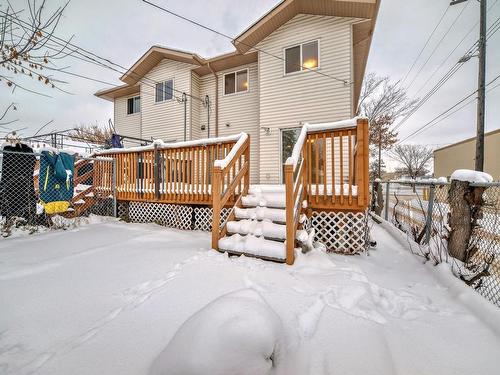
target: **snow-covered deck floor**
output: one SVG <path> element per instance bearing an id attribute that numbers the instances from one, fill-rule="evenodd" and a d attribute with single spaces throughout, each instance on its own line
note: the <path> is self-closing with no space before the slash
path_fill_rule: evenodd
<path id="1" fill-rule="evenodd" d="M 279 373 L 294 374 L 498 374 L 499 337 L 460 301 L 471 291 L 464 287 L 464 294 L 459 297 L 433 275 L 440 271 L 421 264 L 380 228 L 374 228 L 379 247 L 367 256 L 350 257 L 313 253 L 299 257 L 294 267 L 246 258 L 231 258 L 208 250 L 210 239 L 207 233 L 176 231 L 153 225 L 108 222 L 88 225 L 75 230 L 45 233 L 28 237 L 0 240 L 0 374 L 147 374 L 148 368 L 182 323 L 192 314 L 222 294 L 244 288 L 257 290 L 283 320 L 289 344 Z"/>

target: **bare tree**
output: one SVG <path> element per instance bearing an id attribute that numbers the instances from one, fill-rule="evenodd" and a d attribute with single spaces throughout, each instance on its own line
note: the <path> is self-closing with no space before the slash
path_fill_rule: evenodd
<path id="1" fill-rule="evenodd" d="M 429 147 L 421 145 L 413 145 L 410 144 L 406 145 L 398 145 L 391 151 L 390 156 L 397 161 L 402 164 L 402 168 L 398 169 L 401 173 L 407 175 L 412 178 L 420 177 L 424 175 L 428 172 L 427 166 L 433 157 L 433 149 Z"/>
<path id="2" fill-rule="evenodd" d="M 378 76 L 374 73 L 370 73 L 365 77 L 360 97 L 357 114 L 362 115 L 368 118 L 370 125 L 370 142 L 372 155 L 378 154 L 377 172 L 377 176 L 381 178 L 381 161 L 382 151 L 391 149 L 396 142 L 398 133 L 391 127 L 396 120 L 410 112 L 417 105 L 418 100 L 409 98 L 405 88 L 401 86 L 399 81 L 395 82 L 391 82 L 390 78 L 386 76 Z"/>
<path id="3" fill-rule="evenodd" d="M 55 61 L 63 58 L 68 55 L 67 51 L 67 43 L 54 43 L 54 33 L 58 26 L 67 3 L 51 12 L 47 12 L 46 1 L 26 0 L 22 9 L 15 9 L 9 1 L 5 4 L 0 4 L 0 84 L 14 93 L 17 89 L 41 96 L 51 97 L 50 96 L 31 87 L 22 82 L 23 78 L 36 81 L 38 85 L 55 89 L 65 92 L 60 86 L 66 82 L 59 80 L 52 75 L 56 72 L 63 70 L 57 67 Z M 6 126 L 19 120 L 18 119 L 6 120 L 8 113 L 17 109 L 16 104 L 12 103 L 1 111 L 0 124 L 2 131 L 8 132 L 14 130 Z"/>
<path id="4" fill-rule="evenodd" d="M 79 125 L 70 133 L 70 137 L 71 137 L 75 140 L 79 140 L 84 141 L 95 144 L 104 144 L 111 139 L 113 133 L 113 129 L 109 126 L 101 126 L 96 123 L 89 125 Z"/>
<path id="5" fill-rule="evenodd" d="M 0 80 L 4 81 L 6 85 L 14 91 L 17 88 L 40 95 L 44 95 L 19 84 L 20 79 L 15 77 L 23 76 L 35 79 L 42 84 L 56 89 L 62 81 L 55 79 L 49 71 L 57 71 L 54 61 L 67 56 L 66 50 L 67 44 L 53 43 L 54 33 L 58 26 L 63 13 L 68 3 L 58 8 L 50 14 L 46 14 L 46 1 L 26 0 L 26 9 L 16 9 L 8 2 L 5 8 L 0 6 L 0 68 L 4 71 L 0 75 Z"/>

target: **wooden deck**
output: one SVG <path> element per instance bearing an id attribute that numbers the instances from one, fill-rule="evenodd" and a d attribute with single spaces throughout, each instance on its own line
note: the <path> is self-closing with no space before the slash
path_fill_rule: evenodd
<path id="1" fill-rule="evenodd" d="M 130 201 L 213 206 L 212 233 L 212 247 L 217 249 L 219 240 L 226 235 L 226 223 L 234 218 L 234 208 L 241 205 L 242 197 L 248 193 L 250 178 L 250 138 L 244 133 L 233 137 L 208 139 L 195 142 L 156 145 L 140 148 L 108 151 L 100 155 L 116 159 L 116 195 L 118 201 Z M 368 151 L 368 123 L 365 118 L 338 123 L 305 125 L 294 149 L 295 161 L 286 161 L 285 170 L 287 263 L 292 264 L 294 259 L 295 240 L 301 214 L 316 211 L 339 211 L 362 212 L 367 209 L 369 200 Z M 222 223 L 221 212 L 223 207 L 231 208 L 228 218 Z M 307 208 L 302 202 L 307 201 Z"/>

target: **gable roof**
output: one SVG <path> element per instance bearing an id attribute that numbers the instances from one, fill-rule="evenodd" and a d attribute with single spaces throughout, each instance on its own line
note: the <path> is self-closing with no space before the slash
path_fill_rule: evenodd
<path id="1" fill-rule="evenodd" d="M 160 46 L 152 46 L 120 79 L 128 85 L 135 85 L 155 66 L 164 58 L 194 65 L 193 70 L 199 75 L 209 74 L 212 70 L 219 71 L 257 61 L 257 52 L 253 49 L 258 43 L 298 14 L 305 14 L 359 18 L 359 22 L 353 24 L 353 88 L 354 108 L 357 108 L 360 93 L 373 33 L 381 0 L 283 0 L 266 14 L 236 37 L 232 42 L 236 49 L 235 51 L 211 58 L 205 59 L 194 53 Z M 98 92 L 94 95 L 108 99 L 119 96 L 124 92 L 124 86 L 117 87 Z"/>
<path id="2" fill-rule="evenodd" d="M 273 32 L 299 14 L 306 14 L 330 16 L 359 18 L 360 22 L 353 25 L 353 70 L 354 108 L 357 108 L 360 93 L 373 33 L 381 0 L 284 0 L 277 5 L 234 39 L 233 44 L 239 52 L 244 53 L 250 50 Z"/>
<path id="3" fill-rule="evenodd" d="M 309 0 L 284 0 L 277 5 L 248 28 L 241 33 L 232 41 L 237 50 L 243 53 L 249 50 L 276 30 L 294 17 L 299 14 L 306 14 L 370 19 L 372 22 L 372 30 L 374 25 L 380 3 L 380 0 L 317 0 L 313 1 Z"/>
<path id="4" fill-rule="evenodd" d="M 197 54 L 190 52 L 168 48 L 160 46 L 152 46 L 127 72 L 120 77 L 120 80 L 130 85 L 134 85 L 146 74 L 164 58 L 172 60 L 200 66 L 205 64 L 205 60 Z"/>

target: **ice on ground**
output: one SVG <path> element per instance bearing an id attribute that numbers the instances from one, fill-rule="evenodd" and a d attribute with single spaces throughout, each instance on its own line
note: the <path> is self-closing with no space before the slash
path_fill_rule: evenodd
<path id="1" fill-rule="evenodd" d="M 268 375 L 279 363 L 284 337 L 282 324 L 280 318 L 256 291 L 251 289 L 245 289 L 229 293 L 216 299 L 191 316 L 179 329 L 167 346 L 155 361 L 150 374 L 159 375 L 207 374 L 222 375 Z"/>
<path id="2" fill-rule="evenodd" d="M 75 375 L 102 374 L 147 375 L 155 361 L 186 321 L 222 296 L 245 288 L 257 291 L 279 318 L 283 328 L 284 341 L 275 375 L 334 374 L 435 374 L 446 375 L 497 374 L 500 336 L 495 327 L 500 326 L 498 310 L 492 304 L 495 314 L 488 314 L 487 301 L 455 278 L 448 269 L 425 265 L 378 225 L 373 228 L 373 237 L 379 245 L 366 256 L 349 257 L 325 253 L 315 249 L 305 254 L 299 253 L 293 266 L 243 257 L 232 257 L 210 250 L 210 233 L 181 231 L 148 224 L 130 224 L 112 221 L 86 225 L 64 231 L 56 231 L 18 238 L 0 240 L 0 374 Z M 206 335 L 196 335 L 193 345 L 202 345 Z M 237 346 L 223 354 L 233 356 Z M 240 367 L 245 370 L 246 360 Z"/>
<path id="3" fill-rule="evenodd" d="M 465 181 L 473 183 L 488 183 L 493 181 L 493 177 L 488 173 L 471 170 L 465 169 L 458 169 L 453 172 L 451 176 L 451 180 Z"/>

